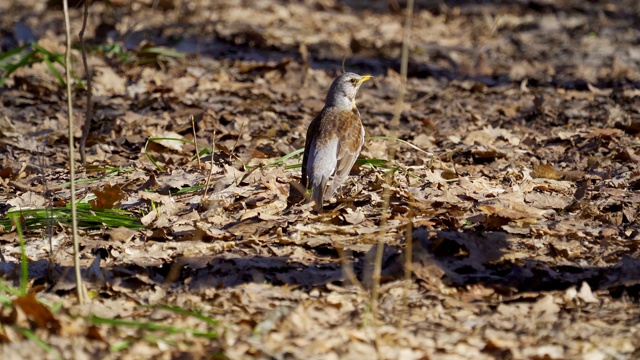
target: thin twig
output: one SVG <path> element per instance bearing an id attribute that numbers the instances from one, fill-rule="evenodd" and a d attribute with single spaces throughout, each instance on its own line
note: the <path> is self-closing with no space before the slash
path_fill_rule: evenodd
<path id="1" fill-rule="evenodd" d="M 76 283 L 78 300 L 81 305 L 85 304 L 84 293 L 80 268 L 79 247 L 79 241 L 77 221 L 77 208 L 75 192 L 75 170 L 74 147 L 74 138 L 73 113 L 71 83 L 71 71 L 70 67 L 71 61 L 71 38 L 68 5 L 68 0 L 63 0 L 63 9 L 65 22 L 66 38 L 65 63 L 68 120 L 69 140 L 69 156 L 70 178 L 72 235 L 74 255 L 74 267 L 76 279 Z"/>
<path id="2" fill-rule="evenodd" d="M 178 23 L 180 20 L 181 11 L 184 0 L 178 0 L 175 2 L 174 15 L 174 22 Z"/>
<path id="3" fill-rule="evenodd" d="M 405 246 L 404 279 L 405 289 L 404 293 L 406 295 L 402 297 L 402 305 L 401 309 L 408 309 L 408 296 L 411 285 L 413 256 L 413 222 L 415 214 L 414 207 L 415 200 L 412 196 L 409 205 L 409 212 L 407 216 L 408 221 L 405 228 Z M 400 323 L 398 324 L 399 328 L 404 326 L 404 317 L 400 317 Z"/>
<path id="4" fill-rule="evenodd" d="M 352 284 L 357 286 L 357 287 L 364 292 L 365 288 L 362 284 L 357 278 L 350 263 L 347 258 L 343 248 L 337 244 L 334 244 L 334 247 L 338 253 L 340 257 L 342 265 L 343 270 L 348 279 Z"/>
<path id="5" fill-rule="evenodd" d="M 53 197 L 49 192 L 47 178 L 45 174 L 46 160 L 42 148 L 45 146 L 43 145 L 38 148 L 38 153 L 37 157 L 42 177 L 43 194 L 46 198 L 48 202 L 45 212 L 47 218 L 46 233 L 49 243 L 49 262 L 47 272 L 49 282 L 54 283 L 56 282 L 55 259 L 55 255 L 53 243 L 53 229 L 55 220 L 52 213 L 53 203 Z"/>
<path id="6" fill-rule="evenodd" d="M 412 268 L 413 244 L 413 240 L 412 236 L 413 232 L 413 222 L 415 214 L 414 207 L 415 200 L 412 195 L 409 205 L 409 212 L 407 216 L 408 221 L 405 230 L 405 262 L 404 266 L 405 274 L 405 282 L 408 284 L 411 279 L 412 274 L 411 270 Z"/>
<path id="7" fill-rule="evenodd" d="M 84 6 L 83 21 L 81 30 L 79 33 L 79 38 L 81 45 L 82 60 L 87 80 L 87 106 L 81 139 L 80 140 L 80 155 L 82 164 L 86 169 L 86 141 L 88 137 L 91 125 L 91 121 L 93 116 L 92 95 L 92 75 L 91 70 L 88 65 L 86 54 L 86 45 L 84 37 L 89 10 L 90 1 L 84 0 Z"/>
<path id="8" fill-rule="evenodd" d="M 191 116 L 191 122 L 194 140 L 195 152 L 199 169 L 201 168 L 201 164 L 198 147 L 197 136 L 195 126 L 194 116 L 192 114 Z"/>
<path id="9" fill-rule="evenodd" d="M 383 195 L 384 204 L 380 222 L 380 231 L 377 244 L 372 283 L 371 296 L 371 310 L 372 312 L 375 337 L 375 342 L 378 358 L 382 358 L 381 347 L 381 343 L 377 323 L 379 316 L 378 301 L 385 240 L 384 231 L 388 220 L 389 214 L 391 190 L 391 186 L 394 176 L 394 172 L 389 172 L 385 182 L 389 185 L 384 188 Z M 408 52 L 411 32 L 414 2 L 413 0 L 408 0 L 405 17 L 404 32 L 401 56 L 400 67 L 401 82 L 396 101 L 394 115 L 390 123 L 391 136 L 397 138 L 400 120 L 406 89 L 408 61 Z M 396 151 L 395 146 L 389 146 L 389 161 L 393 162 Z"/>
<path id="10" fill-rule="evenodd" d="M 243 133 L 246 122 L 244 122 L 241 124 L 241 128 L 238 136 L 230 152 L 230 157 L 232 156 L 234 157 L 242 163 L 243 167 L 243 170 L 245 167 L 244 162 L 242 162 L 242 160 L 234 154 L 234 152 L 236 148 Z"/>
<path id="11" fill-rule="evenodd" d="M 216 129 L 214 129 L 211 139 L 211 156 L 210 171 L 205 185 L 205 189 L 203 197 L 204 200 L 206 198 L 210 183 L 213 173 L 214 165 L 215 145 L 215 141 Z"/>

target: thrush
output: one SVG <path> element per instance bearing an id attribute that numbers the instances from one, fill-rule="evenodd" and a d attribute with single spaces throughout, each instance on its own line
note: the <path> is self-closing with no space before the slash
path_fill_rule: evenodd
<path id="1" fill-rule="evenodd" d="M 345 181 L 363 146 L 365 133 L 355 101 L 355 97 L 362 83 L 371 79 L 372 75 L 360 75 L 353 73 L 344 73 L 335 79 L 330 87 L 323 109 L 312 121 L 307 131 L 302 168 L 302 185 L 311 191 L 311 198 L 315 203 L 314 208 L 317 212 L 322 212 L 323 199 L 330 199 L 341 184 Z M 333 174 L 333 179 L 328 187 L 329 179 Z"/>

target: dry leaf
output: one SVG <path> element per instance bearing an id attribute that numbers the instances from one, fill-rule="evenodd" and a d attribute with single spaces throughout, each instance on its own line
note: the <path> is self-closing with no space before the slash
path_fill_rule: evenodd
<path id="1" fill-rule="evenodd" d="M 54 333 L 60 332 L 61 324 L 53 315 L 49 309 L 35 298 L 35 293 L 29 292 L 26 296 L 18 297 L 13 300 L 13 304 L 21 309 L 29 320 L 33 322 L 38 326 L 46 329 Z"/>

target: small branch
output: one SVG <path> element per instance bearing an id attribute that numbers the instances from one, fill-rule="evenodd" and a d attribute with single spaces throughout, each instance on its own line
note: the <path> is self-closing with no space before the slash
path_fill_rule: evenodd
<path id="1" fill-rule="evenodd" d="M 340 257 L 342 265 L 343 270 L 347 278 L 352 284 L 357 286 L 363 292 L 365 288 L 362 284 L 357 278 L 349 261 L 347 258 L 343 248 L 337 243 L 334 243 L 334 247 L 338 253 Z"/>
<path id="2" fill-rule="evenodd" d="M 71 83 L 71 71 L 70 67 L 71 59 L 71 38 L 68 5 L 68 0 L 63 0 L 63 7 L 66 35 L 65 66 L 66 78 L 67 106 L 68 113 L 69 147 L 69 155 L 71 204 L 72 233 L 74 256 L 74 265 L 78 300 L 81 305 L 85 304 L 84 295 L 84 291 L 80 269 L 79 248 L 79 240 L 77 222 L 77 208 L 75 192 L 75 170 L 74 147 L 74 138 L 73 113 Z"/>
<path id="3" fill-rule="evenodd" d="M 240 129 L 239 134 L 230 152 L 230 160 L 232 155 L 234 157 L 238 160 L 243 164 L 243 169 L 244 167 L 244 162 L 238 157 L 234 154 L 234 152 L 236 148 L 243 133 L 246 122 L 243 122 Z"/>
<path id="4" fill-rule="evenodd" d="M 198 166 L 199 170 L 201 167 L 201 161 L 200 159 L 198 146 L 197 137 L 195 125 L 194 117 L 195 116 L 191 115 L 191 122 L 193 134 L 195 150 Z M 212 151 L 213 153 L 213 148 Z"/>
<path id="5" fill-rule="evenodd" d="M 81 44 L 82 59 L 86 77 L 87 79 L 87 106 L 84 125 L 80 142 L 80 155 L 82 164 L 86 169 L 86 141 L 88 137 L 91 125 L 91 121 L 93 116 L 92 95 L 92 74 L 89 68 L 86 55 L 86 45 L 84 37 L 87 22 L 89 6 L 89 0 L 84 0 L 84 6 L 83 21 L 81 30 L 79 33 L 79 37 Z"/>
<path id="6" fill-rule="evenodd" d="M 381 348 L 381 343 L 378 331 L 377 321 L 380 317 L 379 314 L 378 303 L 380 283 L 385 241 L 384 230 L 388 221 L 390 204 L 391 189 L 391 185 L 393 181 L 394 173 L 390 171 L 385 179 L 388 186 L 384 187 L 383 196 L 384 204 L 379 226 L 381 230 L 378 235 L 378 240 L 374 265 L 371 294 L 371 310 L 374 321 L 375 343 L 378 356 L 382 357 Z M 414 4 L 414 0 L 408 0 L 405 17 L 404 32 L 401 56 L 401 63 L 400 67 L 401 83 L 396 100 L 394 115 L 390 123 L 391 133 L 391 137 L 397 138 L 407 82 L 408 54 L 410 39 Z M 389 146 L 389 162 L 394 162 L 396 150 L 395 146 Z"/>
<path id="7" fill-rule="evenodd" d="M 211 139 L 211 157 L 210 170 L 205 186 L 205 191 L 202 199 L 206 199 L 207 193 L 209 189 L 211 179 L 213 174 L 214 164 L 215 145 L 215 141 L 216 129 L 214 129 Z"/>

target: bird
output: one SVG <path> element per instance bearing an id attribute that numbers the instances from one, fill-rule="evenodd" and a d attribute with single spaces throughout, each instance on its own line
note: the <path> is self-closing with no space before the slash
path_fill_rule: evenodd
<path id="1" fill-rule="evenodd" d="M 314 210 L 319 213 L 323 210 L 323 199 L 330 199 L 334 193 L 346 179 L 361 150 L 364 143 L 365 131 L 360 118 L 360 114 L 356 106 L 355 98 L 361 85 L 374 77 L 370 75 L 360 75 L 350 72 L 346 72 L 337 77 L 332 83 L 327 94 L 324 107 L 309 125 L 306 136 L 302 167 L 302 185 L 311 193 L 310 200 L 315 201 Z M 327 188 L 327 183 L 333 174 L 331 183 Z"/>

